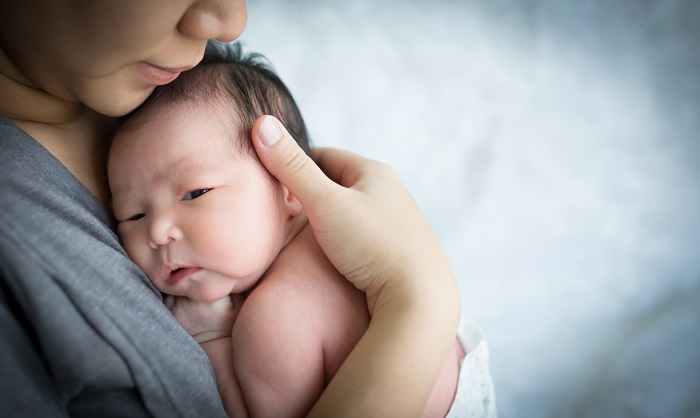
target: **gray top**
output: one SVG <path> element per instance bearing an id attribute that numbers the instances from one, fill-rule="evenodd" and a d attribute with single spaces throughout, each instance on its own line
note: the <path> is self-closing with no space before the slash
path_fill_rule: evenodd
<path id="1" fill-rule="evenodd" d="M 0 345 L 0 410 L 3 417 L 100 416 L 224 417 L 225 413 L 218 395 L 210 363 L 198 345 L 177 323 L 163 305 L 160 295 L 140 270 L 130 261 L 118 242 L 111 215 L 91 193 L 48 151 L 0 113 Z"/>

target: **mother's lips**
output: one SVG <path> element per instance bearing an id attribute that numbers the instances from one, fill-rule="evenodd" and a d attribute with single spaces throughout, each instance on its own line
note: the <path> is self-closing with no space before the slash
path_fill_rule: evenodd
<path id="1" fill-rule="evenodd" d="M 157 85 L 165 85 L 175 80 L 181 72 L 186 71 L 192 68 L 191 66 L 174 68 L 167 68 L 159 67 L 149 63 L 144 62 L 140 62 L 138 66 L 141 73 L 150 84 Z"/>

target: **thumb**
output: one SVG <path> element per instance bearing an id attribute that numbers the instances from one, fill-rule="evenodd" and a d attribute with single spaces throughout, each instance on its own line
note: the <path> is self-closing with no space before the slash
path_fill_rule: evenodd
<path id="1" fill-rule="evenodd" d="M 307 211 L 312 208 L 317 201 L 335 185 L 321 170 L 311 158 L 302 150 L 276 117 L 266 115 L 257 119 L 252 129 L 254 147 L 259 158 L 268 171 L 280 181 L 300 202 Z"/>

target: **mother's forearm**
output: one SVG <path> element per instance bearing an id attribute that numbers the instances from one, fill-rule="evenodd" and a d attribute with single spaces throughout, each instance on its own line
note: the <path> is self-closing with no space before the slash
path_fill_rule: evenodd
<path id="1" fill-rule="evenodd" d="M 375 306 L 374 315 L 366 332 L 313 408 L 308 416 L 361 416 L 404 417 L 419 416 L 422 412 L 443 364 L 455 341 L 461 310 L 458 288 L 450 270 L 447 268 L 437 273 L 433 271 L 432 276 L 407 283 L 426 283 L 423 289 L 394 289 L 389 297 Z"/>

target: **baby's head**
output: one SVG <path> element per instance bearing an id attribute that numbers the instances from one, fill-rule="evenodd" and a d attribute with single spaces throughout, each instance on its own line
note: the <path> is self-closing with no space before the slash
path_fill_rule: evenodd
<path id="1" fill-rule="evenodd" d="M 244 55 L 239 46 L 213 45 L 201 65 L 183 74 L 171 84 L 160 88 L 138 109 L 126 118 L 115 136 L 109 158 L 108 171 L 119 235 L 128 254 L 146 273 L 157 288 L 166 293 L 185 296 L 201 301 L 211 301 L 249 289 L 267 269 L 303 218 L 301 206 L 294 196 L 267 172 L 257 158 L 251 140 L 251 129 L 256 119 L 263 114 L 271 114 L 280 120 L 309 154 L 308 136 L 300 113 L 288 90 L 258 55 Z"/>
<path id="2" fill-rule="evenodd" d="M 160 110 L 164 107 L 201 105 L 219 113 L 221 128 L 226 130 L 226 136 L 234 148 L 253 157 L 257 158 L 251 142 L 251 130 L 256 119 L 263 114 L 272 115 L 278 118 L 305 152 L 311 156 L 310 144 L 306 127 L 300 112 L 290 92 L 261 54 L 254 53 L 246 54 L 240 43 L 231 43 L 225 44 L 212 41 L 208 44 L 203 61 L 192 70 L 183 73 L 172 83 L 158 87 L 151 96 L 122 123 L 117 137 L 129 131 L 130 127 L 137 126 L 147 122 L 151 114 Z"/>

